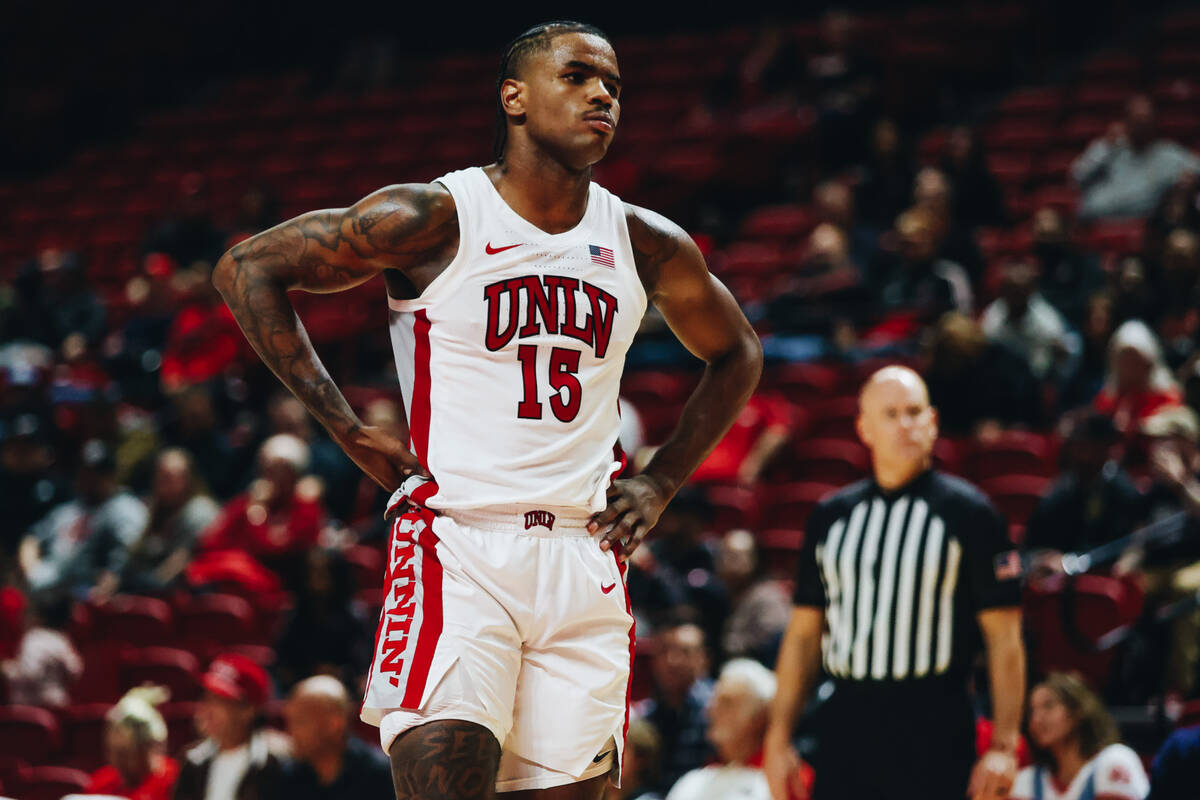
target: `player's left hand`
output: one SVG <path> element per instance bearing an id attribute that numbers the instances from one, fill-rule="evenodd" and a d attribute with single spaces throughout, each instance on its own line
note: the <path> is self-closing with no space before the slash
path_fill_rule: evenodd
<path id="1" fill-rule="evenodd" d="M 972 772 L 967 795 L 973 800 L 1000 800 L 1008 797 L 1016 777 L 1017 767 L 1017 760 L 1014 754 L 997 750 L 988 750 L 977 762 Z"/>
<path id="2" fill-rule="evenodd" d="M 616 549 L 619 559 L 624 562 L 638 547 L 647 534 L 657 522 L 669 499 L 668 495 L 653 478 L 643 474 L 629 479 L 615 480 L 607 491 L 608 505 L 604 510 L 594 515 L 588 525 L 589 533 L 601 533 L 600 548 L 605 551 Z"/>

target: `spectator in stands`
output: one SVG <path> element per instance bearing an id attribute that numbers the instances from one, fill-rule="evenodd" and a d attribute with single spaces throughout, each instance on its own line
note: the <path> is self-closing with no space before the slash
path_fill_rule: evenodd
<path id="1" fill-rule="evenodd" d="M 751 800 L 770 800 L 771 795 L 762 768 L 762 748 L 768 720 L 768 708 L 774 697 L 776 688 L 776 677 L 769 669 L 750 659 L 733 659 L 724 666 L 714 687 L 709 709 L 707 737 L 714 747 L 719 764 L 697 768 L 682 776 L 670 791 L 666 800 L 723 800 L 732 796 Z"/>
<path id="2" fill-rule="evenodd" d="M 831 223 L 820 223 L 814 229 L 808 239 L 802 261 L 783 278 L 766 305 L 766 318 L 774 332 L 831 337 L 843 325 L 851 325 L 864 319 L 871 309 L 870 293 L 860 266 L 852 261 L 845 232 Z"/>
<path id="3" fill-rule="evenodd" d="M 1119 431 L 1131 436 L 1135 434 L 1141 422 L 1165 406 L 1181 404 L 1181 393 L 1164 361 L 1159 343 L 1153 333 L 1145 323 L 1139 320 L 1130 320 L 1121 325 L 1114 333 L 1109 345 L 1109 369 L 1104 385 L 1093 404 L 1098 411 L 1112 418 Z"/>
<path id="4" fill-rule="evenodd" d="M 1047 206 L 1036 210 L 1032 219 L 1033 258 L 1040 271 L 1040 292 L 1065 317 L 1072 327 L 1081 328 L 1085 323 L 1088 300 L 1093 294 L 1104 286 L 1105 276 L 1094 256 L 1080 251 L 1071 243 L 1065 218 L 1057 208 Z"/>
<path id="5" fill-rule="evenodd" d="M 1024 358 L 1035 378 L 1041 381 L 1052 381 L 1057 385 L 1074 367 L 1070 362 L 1078 354 L 1079 346 L 1077 338 L 1070 334 L 1066 322 L 1055 308 L 1043 298 L 1038 289 L 1039 277 L 1036 266 L 1027 262 L 1013 261 L 1004 265 L 998 297 L 985 309 L 982 319 L 982 329 L 990 341 L 1001 343 Z"/>
<path id="6" fill-rule="evenodd" d="M 858 218 L 853 191 L 845 180 L 830 180 L 818 184 L 813 190 L 811 203 L 817 224 L 827 223 L 837 227 L 845 236 L 849 261 L 859 267 L 860 272 L 872 263 L 875 258 L 880 229 L 863 223 Z"/>
<path id="7" fill-rule="evenodd" d="M 168 732 L 165 720 L 156 708 L 168 698 L 168 692 L 160 687 L 145 686 L 129 690 L 106 715 L 105 747 L 108 764 L 93 773 L 86 793 L 122 797 L 132 800 L 171 800 L 175 783 L 179 773 L 179 764 L 166 753 Z"/>
<path id="8" fill-rule="evenodd" d="M 218 498 L 227 498 L 244 484 L 239 454 L 233 443 L 229 429 L 218 413 L 210 387 L 197 385 L 185 389 L 171 398 L 171 405 L 162 431 L 165 444 L 187 451 L 192 457 L 199 480 Z"/>
<path id="9" fill-rule="evenodd" d="M 1200 434 L 1200 421 L 1190 407 L 1166 407 L 1142 423 L 1142 434 L 1150 439 L 1150 471 L 1153 481 L 1147 497 L 1150 518 L 1172 541 L 1165 545 L 1131 547 L 1115 566 L 1117 574 L 1129 574 L 1139 570 L 1144 591 L 1151 606 L 1158 607 L 1195 597 L 1200 590 Z M 1197 668 L 1200 664 L 1200 611 L 1184 609 L 1172 619 L 1165 669 L 1165 692 L 1172 697 L 1187 698 L 1195 692 Z"/>
<path id="10" fill-rule="evenodd" d="M 115 477 L 116 465 L 111 449 L 103 441 L 91 440 L 84 445 L 76 480 L 77 498 L 56 507 L 49 515 L 34 525 L 21 546 L 21 564 L 29 584 L 35 591 L 62 588 L 78 594 L 102 599 L 115 592 L 131 551 L 144 532 L 148 519 L 147 510 L 143 503 L 118 484 Z"/>
<path id="11" fill-rule="evenodd" d="M 650 547 L 642 547 L 635 551 L 627 563 L 626 582 L 639 641 L 652 636 L 661 622 L 669 617 L 674 610 L 685 605 L 687 600 L 688 587 L 684 579 L 673 570 L 660 568 Z"/>
<path id="12" fill-rule="evenodd" d="M 187 451 L 177 448 L 168 448 L 160 453 L 157 459 L 149 503 L 149 520 L 145 532 L 130 554 L 129 562 L 122 575 L 122 589 L 136 593 L 153 593 L 170 587 L 180 575 L 191 557 L 201 533 L 213 523 L 220 511 L 218 504 L 200 489 L 192 458 Z"/>
<path id="13" fill-rule="evenodd" d="M 151 231 L 143 245 L 143 252 L 159 252 L 167 254 L 179 265 L 188 267 L 198 260 L 213 265 L 222 253 L 225 238 L 211 219 L 210 200 L 206 180 L 201 173 L 187 173 L 180 182 L 180 193 L 177 208 L 172 216 L 162 221 Z"/>
<path id="14" fill-rule="evenodd" d="M 957 216 L 953 188 L 946 174 L 935 167 L 924 167 L 918 171 L 915 179 L 913 199 L 915 208 L 923 210 L 930 214 L 935 224 L 938 259 L 959 264 L 973 281 L 978 281 L 982 276 L 984 265 L 982 256 L 975 242 L 973 230 L 962 223 Z"/>
<path id="15" fill-rule="evenodd" d="M 268 185 L 260 183 L 249 188 L 239 199 L 233 226 L 234 236 L 254 235 L 273 226 L 281 221 L 279 210 L 279 200 L 273 188 Z"/>
<path id="16" fill-rule="evenodd" d="M 181 272 L 175 282 L 180 289 L 182 307 L 174 319 L 164 349 L 160 374 L 163 392 L 173 394 L 190 386 L 204 383 L 218 377 L 231 365 L 247 346 L 230 312 L 211 282 L 211 270 L 207 264 L 197 264 Z"/>
<path id="17" fill-rule="evenodd" d="M 25 614 L 25 628 L 12 658 L 0 663 L 0 673 L 7 683 L 7 701 L 14 704 L 59 708 L 69 705 L 71 687 L 83 674 L 83 661 L 65 632 L 71 620 L 72 598 L 65 591 L 44 591 L 35 594 L 30 598 Z"/>
<path id="18" fill-rule="evenodd" d="M 735 483 L 747 486 L 755 485 L 772 459 L 791 438 L 793 423 L 790 407 L 782 397 L 760 393 L 752 397 L 733 424 L 730 430 L 693 474 L 692 479 L 698 482 Z"/>
<path id="19" fill-rule="evenodd" d="M 64 340 L 73 333 L 80 334 L 89 347 L 97 345 L 105 332 L 106 312 L 101 298 L 88 281 L 83 262 L 78 254 L 52 247 L 41 250 L 23 278 L 18 281 L 19 299 L 16 305 L 18 316 L 15 332 L 22 338 L 40 342 L 56 350 L 60 348 Z"/>
<path id="20" fill-rule="evenodd" d="M 1165 240 L 1161 261 L 1161 273 L 1152 291 L 1158 301 L 1155 316 L 1155 328 L 1164 347 L 1164 358 L 1170 369 L 1176 369 L 1185 363 L 1195 349 L 1200 333 L 1200 237 L 1193 231 L 1180 228 L 1170 233 Z"/>
<path id="21" fill-rule="evenodd" d="M 647 720 L 660 733 L 663 755 L 662 772 L 655 788 L 664 793 L 685 773 L 702 766 L 711 758 L 712 751 L 706 740 L 706 711 L 714 689 L 708 676 L 709 662 L 703 629 L 693 623 L 678 619 L 666 624 L 656 635 L 651 668 L 654 687 L 652 696 L 638 703 L 634 710 L 637 717 Z"/>
<path id="22" fill-rule="evenodd" d="M 710 537 L 706 536 L 713 521 L 711 504 L 701 488 L 689 484 L 679 491 L 665 510 L 655 528 L 656 536 L 650 547 L 654 558 L 655 572 L 661 574 L 667 584 L 681 587 L 687 605 L 699 612 L 699 621 L 707 642 L 718 642 L 730 607 L 724 588 L 715 577 L 715 548 Z"/>
<path id="23" fill-rule="evenodd" d="M 915 172 L 911 153 L 895 121 L 886 117 L 875 121 L 868 144 L 868 153 L 860 173 L 856 191 L 856 206 L 863 221 L 880 229 L 891 227 L 896 218 L 910 203 Z"/>
<path id="24" fill-rule="evenodd" d="M 896 219 L 895 232 L 898 245 L 894 266 L 889 270 L 881 292 L 882 305 L 886 312 L 910 315 L 920 324 L 931 323 L 950 310 L 969 315 L 972 305 L 972 292 L 968 275 L 961 265 L 938 257 L 938 222 L 932 214 L 922 209 L 910 209 Z"/>
<path id="25" fill-rule="evenodd" d="M 258 476 L 247 490 L 227 503 L 216 520 L 201 537 L 200 548 L 211 551 L 241 550 L 256 558 L 279 575 L 287 586 L 298 586 L 302 579 L 307 550 L 316 544 L 325 521 L 320 482 L 308 476 L 309 450 L 305 442 L 290 434 L 278 434 L 266 440 L 258 452 Z"/>
<path id="26" fill-rule="evenodd" d="M 216 658 L 202 677 L 205 694 L 197 710 L 197 728 L 206 738 L 185 750 L 173 800 L 285 800 L 282 777 L 288 755 L 286 740 L 278 734 L 265 728 L 263 712 L 270 695 L 269 678 L 261 667 L 241 654 L 224 654 Z"/>
<path id="27" fill-rule="evenodd" d="M 1149 791 L 1149 782 L 1138 756 L 1133 750 L 1119 742 L 1116 724 L 1098 697 L 1077 677 L 1053 672 L 1045 680 L 1034 687 L 1030 695 L 1027 733 L 1033 755 L 1034 765 L 1020 770 L 1010 796 L 1014 800 L 1078 800 L 1082 798 L 1102 798 L 1114 800 L 1143 800 Z"/>
<path id="28" fill-rule="evenodd" d="M 302 440 L 309 447 L 310 461 L 309 472 L 323 482 L 330 513 L 337 519 L 346 520 L 351 512 L 355 491 L 362 473 L 337 445 L 330 440 L 323 430 L 314 425 L 312 417 L 304 406 L 291 393 L 277 393 L 269 403 L 267 415 L 271 434 L 291 434 Z"/>
<path id="29" fill-rule="evenodd" d="M 1083 322 L 1080 329 L 1081 353 L 1074 370 L 1063 389 L 1060 399 L 1060 408 L 1068 410 L 1084 406 L 1090 406 L 1102 387 L 1108 370 L 1108 345 L 1114 330 L 1113 301 L 1109 293 L 1101 290 L 1088 298 Z"/>
<path id="30" fill-rule="evenodd" d="M 1181 369 L 1181 382 L 1183 386 L 1184 403 L 1196 413 L 1200 415 L 1200 353 L 1196 353 Z"/>
<path id="31" fill-rule="evenodd" d="M 860 161 L 865 152 L 870 115 L 876 111 L 880 68 L 862 49 L 855 46 L 855 18 L 845 10 L 834 9 L 823 15 L 820 27 L 821 41 L 815 49 L 808 53 L 805 67 L 808 89 L 817 113 L 816 130 L 820 162 L 825 169 L 834 171 Z"/>
<path id="32" fill-rule="evenodd" d="M 367 619 L 361 608 L 353 602 L 354 582 L 349 563 L 336 551 L 313 547 L 304 555 L 307 568 L 302 590 L 296 593 L 295 608 L 276 647 L 279 658 L 277 672 L 281 685 L 288 686 L 304 676 L 318 673 L 332 675 L 349 682 L 361 666 L 370 662 L 374 620 Z"/>
<path id="33" fill-rule="evenodd" d="M 1200 785 L 1200 725 L 1178 729 L 1169 735 L 1154 757 L 1151 773 L 1151 791 L 1146 800 L 1190 800 L 1195 796 L 1196 787 Z"/>
<path id="34" fill-rule="evenodd" d="M 662 795 L 651 788 L 657 781 L 662 748 L 660 737 L 652 724 L 645 720 L 635 718 L 630 720 L 626 736 L 621 775 L 621 786 L 617 787 L 610 781 L 605 789 L 604 800 L 662 800 Z"/>
<path id="35" fill-rule="evenodd" d="M 1182 175 L 1163 196 L 1156 210 L 1147 221 L 1144 239 L 1144 250 L 1148 258 L 1154 261 L 1160 260 L 1167 235 L 1180 228 L 1200 233 L 1200 174 L 1188 172 Z"/>
<path id="36" fill-rule="evenodd" d="M 999 342 L 989 342 L 978 323 L 964 314 L 948 313 L 941 318 L 934 329 L 930 344 L 929 361 L 925 376 L 933 405 L 938 409 L 940 430 L 951 436 L 970 434 L 984 426 L 1037 425 L 1043 417 L 1038 384 L 1025 360 Z"/>
<path id="37" fill-rule="evenodd" d="M 749 530 L 735 529 L 725 534 L 721 541 L 717 562 L 717 574 L 727 590 L 731 604 L 731 612 L 726 622 L 721 641 L 723 656 L 728 657 L 748 657 L 772 664 L 779 639 L 791 615 L 791 599 L 787 590 L 777 581 L 768 578 L 754 535 Z"/>
<path id="38" fill-rule="evenodd" d="M 1149 97 L 1139 94 L 1127 100 L 1124 121 L 1113 123 L 1105 136 L 1093 142 L 1071 167 L 1071 176 L 1081 189 L 1078 217 L 1087 220 L 1149 217 L 1164 195 L 1184 174 L 1200 172 L 1200 159 L 1178 144 L 1160 139 L 1156 129 L 1155 109 Z"/>
<path id="39" fill-rule="evenodd" d="M 48 514 L 57 505 L 66 499 L 67 491 L 65 482 L 56 469 L 55 451 L 49 437 L 48 422 L 36 413 L 22 413 L 13 418 L 0 422 L 0 505 L 4 510 L 7 522 L 0 531 L 0 576 L 8 572 L 9 561 L 15 558 L 21 539 L 34 523 Z"/>
<path id="40" fill-rule="evenodd" d="M 345 798 L 388 798 L 394 795 L 390 763 L 378 746 L 371 746 L 348 733 L 352 714 L 358 712 L 344 686 L 338 679 L 325 675 L 318 675 L 305 680 L 294 688 L 284 708 L 286 731 L 291 739 L 293 761 L 285 766 L 282 796 L 288 800 L 341 800 Z"/>
<path id="41" fill-rule="evenodd" d="M 945 152 L 941 162 L 941 170 L 949 180 L 952 190 L 954 218 L 968 231 L 981 226 L 1000 226 L 1006 224 L 1007 218 L 1003 194 L 987 163 L 983 145 L 976 131 L 968 126 L 960 125 L 951 130 L 947 139 Z"/>
<path id="42" fill-rule="evenodd" d="M 1090 549 L 1128 534 L 1143 520 L 1145 511 L 1144 500 L 1130 477 L 1119 465 L 1114 456 L 1121 437 L 1110 418 L 1093 412 L 1074 419 L 1070 425 L 1063 446 L 1064 471 L 1035 508 L 1029 519 L 1023 544 L 1026 549 L 1035 552 L 1038 567 L 1050 571 L 1060 571 L 1062 553 Z"/>

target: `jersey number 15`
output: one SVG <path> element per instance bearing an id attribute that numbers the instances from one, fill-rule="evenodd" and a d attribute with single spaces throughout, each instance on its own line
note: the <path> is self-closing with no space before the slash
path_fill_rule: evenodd
<path id="1" fill-rule="evenodd" d="M 548 399 L 551 411 L 560 422 L 569 422 L 575 419 L 580 409 L 582 387 L 576 375 L 579 369 L 581 352 L 570 348 L 554 347 L 549 352 L 548 381 L 552 391 Z M 543 405 L 538 399 L 538 389 L 536 372 L 538 349 L 537 345 L 525 344 L 517 347 L 517 356 L 521 364 L 524 394 L 517 407 L 518 417 L 524 419 L 543 419 Z M 567 392 L 564 400 L 564 388 Z"/>

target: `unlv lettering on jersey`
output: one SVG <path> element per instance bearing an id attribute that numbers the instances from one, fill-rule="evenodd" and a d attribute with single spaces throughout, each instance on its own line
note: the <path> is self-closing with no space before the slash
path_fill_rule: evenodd
<path id="1" fill-rule="evenodd" d="M 483 295 L 489 309 L 485 345 L 490 352 L 500 350 L 515 337 L 522 339 L 537 335 L 543 332 L 571 337 L 591 346 L 597 358 L 603 358 L 607 351 L 618 306 L 617 298 L 604 290 L 575 278 L 551 275 L 541 276 L 530 275 L 496 282 L 485 287 Z M 582 327 L 577 324 L 576 305 L 586 303 L 590 310 L 585 316 Z M 519 320 L 522 296 L 525 300 L 524 320 Z M 503 305 L 507 306 L 505 320 L 501 320 Z"/>
<path id="2" fill-rule="evenodd" d="M 412 541 L 395 536 L 391 556 L 393 568 L 392 574 L 392 602 L 387 604 L 381 642 L 383 656 L 379 668 L 380 673 L 390 673 L 388 680 L 394 686 L 399 686 L 399 677 L 404 667 L 403 656 L 407 648 L 408 638 L 413 621 L 416 582 L 415 569 L 415 545 Z"/>

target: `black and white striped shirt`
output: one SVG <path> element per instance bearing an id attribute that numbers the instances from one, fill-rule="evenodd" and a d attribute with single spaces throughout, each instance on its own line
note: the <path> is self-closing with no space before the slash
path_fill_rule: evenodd
<path id="1" fill-rule="evenodd" d="M 1004 520 L 981 491 L 965 481 L 930 470 L 900 489 L 884 492 L 872 478 L 852 485 L 823 500 L 809 517 L 797 577 L 794 604 L 823 607 L 827 628 L 822 644 L 825 671 L 836 679 L 847 681 L 896 682 L 964 675 L 981 643 L 976 614 L 983 609 L 1020 605 L 1019 572 Z"/>

